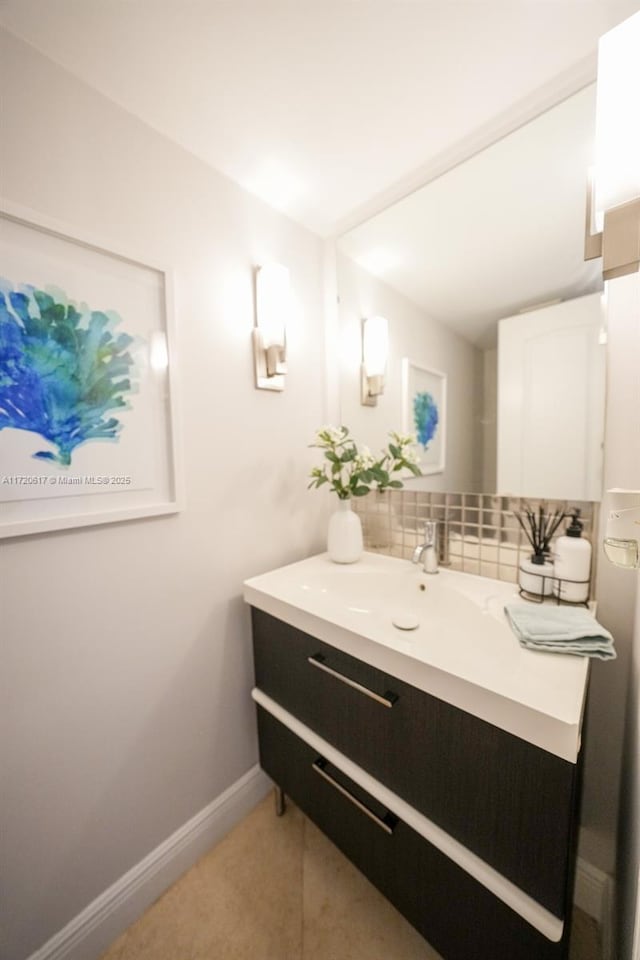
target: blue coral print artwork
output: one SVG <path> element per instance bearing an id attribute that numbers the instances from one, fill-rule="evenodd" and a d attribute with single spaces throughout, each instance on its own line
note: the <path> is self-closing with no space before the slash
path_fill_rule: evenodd
<path id="1" fill-rule="evenodd" d="M 423 366 L 403 357 L 402 365 L 403 387 L 402 420 L 404 431 L 416 435 L 416 451 L 418 455 L 420 468 L 423 475 L 442 473 L 445 468 L 446 446 L 446 374 Z"/>
<path id="2" fill-rule="evenodd" d="M 124 424 L 114 413 L 129 407 L 128 399 L 135 389 L 133 380 L 134 362 L 129 351 L 134 338 L 118 329 L 120 318 L 112 311 L 92 310 L 85 304 L 75 305 L 61 291 L 50 288 L 42 290 L 30 285 L 17 286 L 0 279 L 0 429 L 9 428 L 33 432 L 48 441 L 56 449 L 37 451 L 33 457 L 64 467 L 71 465 L 75 449 L 81 445 L 96 440 L 116 442 Z"/>
<path id="3" fill-rule="evenodd" d="M 435 436 L 439 421 L 439 415 L 438 406 L 432 395 L 428 392 L 419 392 L 414 395 L 413 402 L 413 415 L 415 431 L 418 442 L 425 452 L 428 448 L 429 444 Z"/>

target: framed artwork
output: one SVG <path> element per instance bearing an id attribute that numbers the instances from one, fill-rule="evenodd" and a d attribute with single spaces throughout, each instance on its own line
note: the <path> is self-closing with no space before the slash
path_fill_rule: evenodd
<path id="1" fill-rule="evenodd" d="M 173 356 L 169 277 L 162 269 L 102 248 L 92 241 L 72 236 L 49 222 L 34 221 L 4 202 L 0 209 L 0 536 L 8 537 L 177 512 L 180 508 L 178 466 L 176 460 L 176 415 L 171 370 Z"/>
<path id="2" fill-rule="evenodd" d="M 443 472 L 445 467 L 446 441 L 446 374 L 422 366 L 405 357 L 402 362 L 403 407 L 402 414 L 403 432 L 414 433 L 417 438 L 417 450 L 419 457 L 419 465 L 423 474 L 434 474 Z"/>

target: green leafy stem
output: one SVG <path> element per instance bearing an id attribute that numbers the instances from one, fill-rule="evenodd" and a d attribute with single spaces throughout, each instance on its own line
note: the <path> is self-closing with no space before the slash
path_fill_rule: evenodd
<path id="1" fill-rule="evenodd" d="M 395 475 L 405 469 L 415 476 L 421 475 L 414 450 L 415 436 L 392 432 L 388 443 L 376 459 L 365 445 L 360 450 L 346 426 L 337 427 L 326 426 L 317 431 L 315 443 L 309 446 L 323 450 L 325 463 L 311 470 L 309 488 L 318 488 L 327 483 L 340 500 L 364 496 L 374 488 L 380 491 L 403 488 L 403 482 Z"/>

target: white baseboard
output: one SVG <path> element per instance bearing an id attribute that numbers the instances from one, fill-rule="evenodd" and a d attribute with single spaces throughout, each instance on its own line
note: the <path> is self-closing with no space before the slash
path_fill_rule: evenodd
<path id="1" fill-rule="evenodd" d="M 603 952 L 603 960 L 613 960 L 614 912 L 613 894 L 614 890 L 612 877 L 581 858 L 578 858 L 574 894 L 574 904 L 598 922 L 600 928 Z"/>
<path id="2" fill-rule="evenodd" d="M 264 773 L 256 765 L 113 884 L 32 955 L 28 960 L 94 960 L 174 882 L 231 829 L 265 796 L 271 783 Z"/>

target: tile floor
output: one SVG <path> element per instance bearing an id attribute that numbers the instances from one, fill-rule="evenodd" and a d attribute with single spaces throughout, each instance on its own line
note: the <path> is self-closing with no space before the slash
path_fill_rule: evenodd
<path id="1" fill-rule="evenodd" d="M 110 947 L 100 960 L 441 960 L 423 939 L 302 813 L 289 802 L 285 817 L 275 818 L 273 796 L 266 797 L 234 830 L 198 862 Z M 570 960 L 600 960 L 596 925 L 586 914 L 576 911 Z"/>

